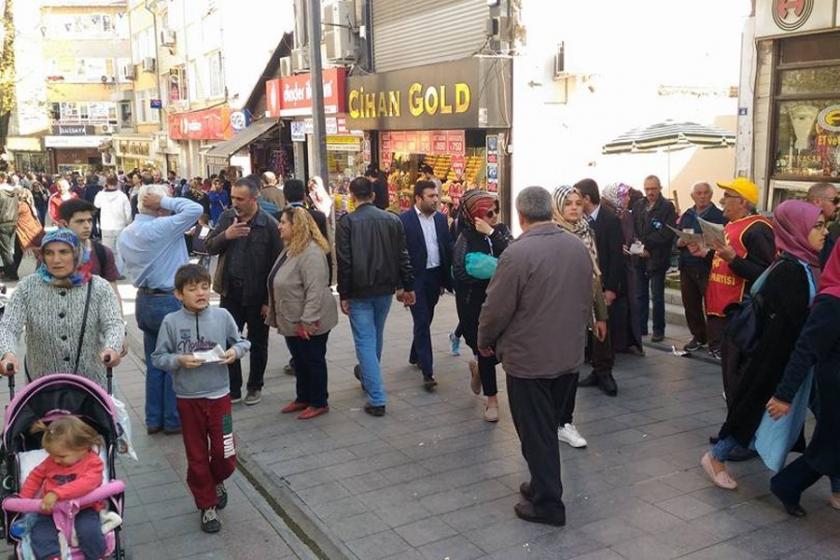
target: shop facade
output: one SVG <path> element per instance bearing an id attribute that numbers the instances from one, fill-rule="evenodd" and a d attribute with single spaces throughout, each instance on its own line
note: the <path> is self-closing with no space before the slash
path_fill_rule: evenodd
<path id="1" fill-rule="evenodd" d="M 46 172 L 49 170 L 49 161 L 43 143 L 43 138 L 34 136 L 9 136 L 6 140 L 6 147 L 9 152 L 15 169 L 19 171 Z"/>
<path id="2" fill-rule="evenodd" d="M 232 138 L 233 134 L 230 117 L 230 108 L 225 105 L 194 111 L 169 114 L 167 118 L 167 128 L 170 140 L 174 141 L 177 148 L 177 155 L 172 163 L 177 165 L 176 173 L 183 177 L 207 176 L 225 169 L 226 165 L 216 160 L 208 161 L 205 155 L 214 145 Z"/>
<path id="3" fill-rule="evenodd" d="M 99 148 L 111 137 L 102 135 L 88 134 L 88 132 L 93 132 L 93 128 L 85 125 L 73 126 L 53 126 L 53 132 L 58 134 L 44 136 L 44 144 L 47 152 L 49 173 L 69 173 L 75 171 L 83 173 L 91 169 L 98 169 L 103 167 L 102 153 Z"/>
<path id="4" fill-rule="evenodd" d="M 479 188 L 499 193 L 503 211 L 508 216 L 510 211 L 510 167 L 505 148 L 510 136 L 511 65 L 508 59 L 472 57 L 461 60 L 347 78 L 347 128 L 364 131 L 363 150 L 370 145 L 371 159 L 387 174 L 393 210 L 405 210 L 413 203 L 412 190 L 421 165 L 429 164 L 443 184 L 442 193 L 457 203 L 464 191 L 471 188 Z"/>
<path id="5" fill-rule="evenodd" d="M 159 143 L 156 137 L 149 135 L 114 135 L 111 140 L 110 151 L 114 155 L 114 168 L 128 172 L 134 169 L 152 169 L 167 170 L 166 155 L 159 151 Z"/>
<path id="6" fill-rule="evenodd" d="M 768 211 L 785 199 L 803 197 L 811 185 L 818 182 L 840 183 L 840 8 L 835 2 L 767 0 L 757 0 L 755 16 L 748 22 L 744 34 L 738 134 L 737 174 L 754 177 L 763 190 L 762 204 Z"/>

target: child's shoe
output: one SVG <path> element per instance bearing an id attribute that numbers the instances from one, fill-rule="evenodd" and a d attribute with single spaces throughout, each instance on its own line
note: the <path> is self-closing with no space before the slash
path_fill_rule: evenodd
<path id="1" fill-rule="evenodd" d="M 221 528 L 221 524 L 217 516 L 216 507 L 212 507 L 201 510 L 201 530 L 207 533 L 214 533 L 219 532 Z"/>
<path id="2" fill-rule="evenodd" d="M 221 510 L 225 508 L 228 502 L 228 494 L 225 487 L 224 483 L 220 483 L 216 485 L 217 504 L 216 506 L 217 510 Z"/>

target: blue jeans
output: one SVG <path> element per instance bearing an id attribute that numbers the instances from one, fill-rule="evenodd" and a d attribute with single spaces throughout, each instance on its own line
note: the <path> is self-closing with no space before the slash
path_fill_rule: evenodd
<path id="1" fill-rule="evenodd" d="M 711 450 L 712 456 L 718 461 L 723 462 L 727 461 L 731 452 L 740 445 L 738 443 L 733 436 L 728 436 L 728 437 L 720 439 L 714 445 Z"/>
<path id="2" fill-rule="evenodd" d="M 653 334 L 662 335 L 665 331 L 665 304 L 664 300 L 665 282 L 665 271 L 653 273 L 649 276 L 645 269 L 645 264 L 643 260 L 641 265 L 636 268 L 639 310 L 640 315 L 641 333 L 644 335 L 648 333 L 648 323 L 651 300 L 653 304 Z"/>
<path id="3" fill-rule="evenodd" d="M 384 328 L 391 304 L 392 298 L 391 294 L 366 298 L 350 299 L 350 320 L 354 341 L 356 353 L 360 366 L 362 382 L 369 399 L 369 403 L 373 406 L 384 406 L 387 400 L 382 379 L 380 361 L 382 352 Z"/>
<path id="4" fill-rule="evenodd" d="M 101 524 L 99 514 L 92 508 L 80 510 L 75 517 L 74 524 L 79 543 L 79 547 L 86 560 L 96 560 L 102 557 L 105 547 L 104 537 L 101 531 Z M 34 554 L 39 558 L 46 558 L 59 557 L 60 553 L 58 534 L 52 515 L 38 514 L 37 519 L 32 526 L 30 536 Z"/>
<path id="5" fill-rule="evenodd" d="M 174 295 L 148 295 L 138 291 L 136 303 L 136 317 L 138 325 L 144 334 L 144 350 L 147 369 L 146 380 L 146 401 L 145 406 L 146 424 L 148 428 L 163 428 L 167 430 L 175 430 L 180 428 L 180 424 L 171 373 L 157 369 L 152 364 L 151 356 L 156 346 L 159 329 L 165 316 L 180 309 L 181 305 Z"/>

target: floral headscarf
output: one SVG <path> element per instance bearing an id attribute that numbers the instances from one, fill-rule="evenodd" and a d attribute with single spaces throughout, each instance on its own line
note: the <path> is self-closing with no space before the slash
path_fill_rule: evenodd
<path id="1" fill-rule="evenodd" d="M 601 196 L 615 206 L 616 209 L 626 209 L 629 197 L 630 186 L 629 187 L 623 183 L 612 183 L 604 188 Z"/>
<path id="2" fill-rule="evenodd" d="M 554 207 L 553 209 L 555 222 L 565 229 L 578 237 L 584 244 L 588 250 L 592 259 L 594 274 L 596 279 L 600 278 L 601 273 L 598 264 L 598 257 L 596 243 L 591 229 L 587 220 L 582 217 L 577 223 L 573 224 L 565 219 L 562 214 L 567 198 L 574 193 L 580 196 L 580 192 L 572 186 L 565 185 L 555 189 L 553 196 Z"/>
<path id="3" fill-rule="evenodd" d="M 55 286 L 66 287 L 71 287 L 83 285 L 90 281 L 91 274 L 90 267 L 83 266 L 89 262 L 89 255 L 87 250 L 82 246 L 81 242 L 74 232 L 66 228 L 60 228 L 46 234 L 41 243 L 41 249 L 45 248 L 49 244 L 54 242 L 67 244 L 73 249 L 74 255 L 74 265 L 75 271 L 67 277 L 63 278 L 57 278 L 49 272 L 43 259 L 36 272 L 44 282 Z"/>

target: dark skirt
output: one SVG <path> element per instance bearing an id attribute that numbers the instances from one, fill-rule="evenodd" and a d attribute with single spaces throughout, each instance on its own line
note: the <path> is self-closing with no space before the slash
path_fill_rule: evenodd
<path id="1" fill-rule="evenodd" d="M 625 256 L 625 292 L 619 295 L 609 307 L 609 322 L 610 336 L 614 352 L 627 352 L 631 346 L 636 346 L 641 349 L 642 345 L 637 294 L 637 280 L 632 268 L 631 257 Z"/>

